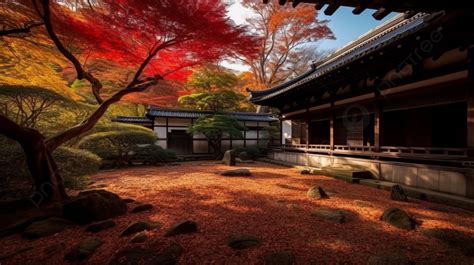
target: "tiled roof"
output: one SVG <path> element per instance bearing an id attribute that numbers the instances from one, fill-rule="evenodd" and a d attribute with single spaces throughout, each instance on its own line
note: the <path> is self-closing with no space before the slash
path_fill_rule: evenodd
<path id="1" fill-rule="evenodd" d="M 162 109 L 158 108 L 150 107 L 147 113 L 147 116 L 152 117 L 156 117 L 179 118 L 186 118 L 193 119 L 198 118 L 205 115 L 212 114 L 212 112 L 203 111 L 181 110 Z M 240 121 L 256 121 L 267 122 L 278 121 L 278 119 L 272 116 L 272 114 L 259 113 L 247 112 L 226 112 L 222 113 L 231 116 Z"/>
<path id="2" fill-rule="evenodd" d="M 419 13 L 408 19 L 403 19 L 403 15 L 398 16 L 365 34 L 356 40 L 348 44 L 330 55 L 324 60 L 314 69 L 314 67 L 303 75 L 272 88 L 260 91 L 256 91 L 248 90 L 251 94 L 250 102 L 258 103 L 291 90 L 297 87 L 319 78 L 344 66 L 362 57 L 379 51 L 390 44 L 415 32 L 426 26 L 425 19 L 430 15 L 422 13 Z"/>
<path id="3" fill-rule="evenodd" d="M 114 118 L 113 117 L 112 121 L 117 122 L 131 123 L 148 124 L 152 124 L 153 122 L 153 121 L 146 117 L 128 116 L 118 116 Z"/>

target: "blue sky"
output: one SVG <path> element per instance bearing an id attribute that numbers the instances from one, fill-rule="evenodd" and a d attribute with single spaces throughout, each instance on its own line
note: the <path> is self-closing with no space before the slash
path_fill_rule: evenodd
<path id="1" fill-rule="evenodd" d="M 321 20 L 327 19 L 330 20 L 329 25 L 335 35 L 336 40 L 324 40 L 319 43 L 319 48 L 323 50 L 334 50 L 343 46 L 366 32 L 396 15 L 394 12 L 381 21 L 376 20 L 372 17 L 372 13 L 376 10 L 367 10 L 359 15 L 352 15 L 352 8 L 341 7 L 331 16 L 327 16 L 321 11 L 317 17 Z M 241 24 L 245 22 L 245 18 L 251 14 L 249 11 L 241 6 L 239 1 L 236 1 L 229 9 L 228 15 L 237 24 Z M 243 70 L 246 69 L 239 65 L 224 63 L 224 65 L 236 70 Z"/>

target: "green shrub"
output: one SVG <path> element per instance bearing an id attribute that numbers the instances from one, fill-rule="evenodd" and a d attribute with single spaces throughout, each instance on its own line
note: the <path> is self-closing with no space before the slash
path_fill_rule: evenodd
<path id="1" fill-rule="evenodd" d="M 260 148 L 256 146 L 248 146 L 246 147 L 238 147 L 234 149 L 233 150 L 236 156 L 239 157 L 239 156 L 242 152 L 246 152 L 248 160 L 249 159 L 254 159 L 262 155 L 262 150 L 260 150 Z"/>
<path id="2" fill-rule="evenodd" d="M 60 172 L 64 180 L 65 187 L 69 189 L 82 189 L 86 187 L 89 180 L 89 175 L 96 173 L 99 169 L 101 165 L 101 158 L 98 156 L 88 151 L 74 148 L 60 147 L 54 151 L 53 156 L 58 166 Z"/>
<path id="3" fill-rule="evenodd" d="M 131 148 L 137 145 L 142 145 L 153 144 L 156 139 L 156 134 L 151 130 L 140 126 L 140 129 L 136 129 L 116 131 L 108 131 L 95 133 L 85 137 L 78 143 L 78 147 L 96 154 L 105 160 L 112 160 L 115 165 L 132 164 L 129 155 Z M 139 127 L 138 125 L 133 127 Z"/>
<path id="4" fill-rule="evenodd" d="M 160 146 L 153 144 L 145 146 L 136 146 L 131 149 L 132 153 L 131 158 L 134 161 L 139 162 L 145 164 L 155 164 L 174 161 L 177 159 L 175 153 L 164 149 Z"/>

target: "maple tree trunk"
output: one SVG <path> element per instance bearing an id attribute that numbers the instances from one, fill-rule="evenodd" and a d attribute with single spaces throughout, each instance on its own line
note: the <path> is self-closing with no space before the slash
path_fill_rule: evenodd
<path id="1" fill-rule="evenodd" d="M 56 164 L 52 156 L 52 151 L 48 149 L 45 143 L 45 138 L 41 133 L 36 130 L 20 126 L 13 121 L 5 117 L 0 115 L 0 133 L 13 140 L 19 143 L 24 152 L 28 168 L 34 181 L 35 187 L 35 192 L 31 198 L 33 203 L 37 205 L 44 201 L 55 200 L 61 200 L 67 198 L 67 195 L 63 184 L 63 180 L 59 172 Z"/>

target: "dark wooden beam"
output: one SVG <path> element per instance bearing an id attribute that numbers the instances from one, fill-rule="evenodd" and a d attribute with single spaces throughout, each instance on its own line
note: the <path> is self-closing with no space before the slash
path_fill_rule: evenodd
<path id="1" fill-rule="evenodd" d="M 387 7 L 380 7 L 372 16 L 377 20 L 381 20 L 391 13 L 392 11 Z"/>
<path id="2" fill-rule="evenodd" d="M 341 5 L 340 5 L 339 1 L 334 1 L 334 2 L 329 4 L 329 6 L 325 9 L 324 14 L 328 16 L 330 16 L 334 14 Z"/>
<path id="3" fill-rule="evenodd" d="M 315 9 L 320 10 L 327 4 L 326 1 L 317 1 L 315 4 Z"/>
<path id="4" fill-rule="evenodd" d="M 355 7 L 352 12 L 354 15 L 358 15 L 362 13 L 367 7 L 364 5 L 359 5 Z"/>

